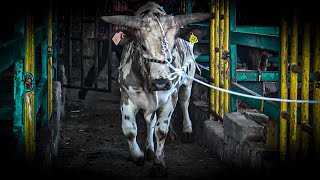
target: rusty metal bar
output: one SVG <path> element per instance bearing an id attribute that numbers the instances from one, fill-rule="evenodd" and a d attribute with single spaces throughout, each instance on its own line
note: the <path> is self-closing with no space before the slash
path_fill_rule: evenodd
<path id="1" fill-rule="evenodd" d="M 225 0 L 224 17 L 224 36 L 223 49 L 225 53 L 228 52 L 229 52 L 229 0 Z M 230 86 L 230 82 L 229 75 L 230 77 L 229 62 L 229 58 L 226 58 L 224 61 L 224 88 L 227 90 L 229 90 Z M 228 113 L 229 111 L 229 95 L 228 93 L 224 93 L 224 113 Z"/>
<path id="2" fill-rule="evenodd" d="M 210 84 L 213 85 L 214 85 L 215 67 L 215 29 L 215 19 L 211 19 L 210 22 Z M 210 118 L 211 120 L 215 119 L 215 117 L 212 112 L 214 112 L 215 108 L 215 90 L 211 88 L 210 89 L 209 91 L 210 95 Z M 211 0 L 211 13 L 215 14 L 215 0 Z"/>
<path id="3" fill-rule="evenodd" d="M 297 144 L 298 139 L 297 134 L 297 103 L 292 102 L 294 103 L 290 103 L 290 156 L 292 160 L 296 160 Z M 298 64 L 298 21 L 297 16 L 295 13 L 292 17 L 291 34 L 291 47 L 290 51 L 291 63 L 290 61 L 291 67 Z M 292 71 L 290 73 L 290 99 L 293 100 L 297 100 L 297 96 L 298 78 L 298 74 Z"/>
<path id="4" fill-rule="evenodd" d="M 287 82 L 288 82 L 287 77 L 288 70 L 287 66 L 288 62 L 288 23 L 284 17 L 282 17 L 281 24 L 281 55 L 280 76 L 280 97 L 283 99 L 287 99 L 288 95 Z M 279 149 L 280 153 L 280 157 L 281 161 L 286 159 L 287 149 L 287 120 L 282 116 L 280 116 L 280 145 Z M 287 103 L 285 102 L 281 102 L 280 107 L 280 112 L 287 112 Z"/>
<path id="5" fill-rule="evenodd" d="M 314 79 L 313 98 L 315 100 L 320 100 L 320 24 L 319 21 L 316 25 L 315 35 L 314 52 Z M 315 152 L 318 159 L 320 156 L 320 115 L 319 117 L 320 111 L 320 104 L 314 104 L 313 107 L 313 125 L 312 123 L 314 138 L 314 142 Z"/>
<path id="6" fill-rule="evenodd" d="M 224 66 L 223 51 L 224 33 L 224 0 L 220 0 L 219 9 L 220 14 L 219 17 L 220 22 L 219 27 L 219 34 L 220 32 L 219 39 L 219 62 L 220 66 L 219 71 L 219 87 L 225 88 L 224 87 Z M 219 104 L 220 104 L 219 111 L 219 116 L 223 118 L 224 112 L 224 92 L 220 91 L 219 94 L 220 101 Z"/>
<path id="7" fill-rule="evenodd" d="M 52 13 L 52 1 L 50 0 L 48 19 L 48 68 L 47 66 L 48 80 L 47 84 L 48 90 L 48 100 L 47 104 L 48 108 L 48 121 L 50 120 L 52 113 L 52 109 L 53 97 L 52 90 L 53 72 L 53 63 L 52 59 L 53 55 L 52 51 L 53 49 L 53 26 L 52 22 L 53 18 Z"/>
<path id="8" fill-rule="evenodd" d="M 34 82 L 35 64 L 35 60 L 34 53 L 35 55 L 34 46 L 34 16 L 28 11 L 26 19 L 26 47 L 25 72 L 25 89 L 32 89 L 29 91 L 24 93 L 24 99 L 24 123 L 25 150 L 25 154 L 26 160 L 33 160 L 35 153 L 35 124 L 36 126 L 35 119 L 35 99 Z"/>
<path id="9" fill-rule="evenodd" d="M 219 61 L 219 35 L 220 37 L 219 28 L 219 0 L 216 0 L 215 3 L 215 28 L 214 26 L 215 34 L 215 43 L 214 47 L 215 47 L 214 51 L 215 55 L 215 69 L 214 67 L 215 73 L 214 80 L 214 84 L 216 87 L 220 87 L 219 66 L 220 66 Z M 219 113 L 220 109 L 220 102 L 219 91 L 217 90 L 215 90 L 215 109 L 216 113 Z"/>
<path id="10" fill-rule="evenodd" d="M 301 96 L 302 100 L 309 100 L 309 85 L 310 65 L 310 22 L 305 22 L 304 25 L 303 29 L 302 44 L 302 53 L 303 57 L 302 62 L 302 89 Z M 303 131 L 301 133 L 301 151 L 303 156 L 305 157 L 308 155 L 309 143 L 309 135 L 307 132 Z M 301 124 L 308 124 L 309 118 L 309 104 L 304 102 L 301 106 Z"/>

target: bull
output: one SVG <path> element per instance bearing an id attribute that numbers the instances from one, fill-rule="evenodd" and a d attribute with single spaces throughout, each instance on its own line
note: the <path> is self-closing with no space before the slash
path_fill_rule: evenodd
<path id="1" fill-rule="evenodd" d="M 119 76 L 118 80 L 120 84 L 121 99 L 120 106 L 122 122 L 122 130 L 127 139 L 129 150 L 130 159 L 138 164 L 142 165 L 145 159 L 149 160 L 153 160 L 152 172 L 157 176 L 161 176 L 166 175 L 166 171 L 164 151 L 165 140 L 167 136 L 172 115 L 178 100 L 183 114 L 183 133 L 189 135 L 192 133 L 192 124 L 189 115 L 188 109 L 192 85 L 192 80 L 183 76 L 175 74 L 173 69 L 184 68 L 187 75 L 193 77 L 196 69 L 193 51 L 193 44 L 179 37 L 180 29 L 186 25 L 191 23 L 203 21 L 212 17 L 211 13 L 194 13 L 187 15 L 167 15 L 163 8 L 155 3 L 149 2 L 137 10 L 134 16 L 119 15 L 113 16 L 105 16 L 101 17 L 104 22 L 129 27 L 124 32 L 127 43 L 123 49 L 119 70 Z M 147 127 L 147 137 L 144 151 L 143 152 L 136 141 L 137 131 L 136 115 L 139 110 L 143 111 L 144 117 Z M 154 133 L 156 138 L 156 150 L 154 142 Z"/>

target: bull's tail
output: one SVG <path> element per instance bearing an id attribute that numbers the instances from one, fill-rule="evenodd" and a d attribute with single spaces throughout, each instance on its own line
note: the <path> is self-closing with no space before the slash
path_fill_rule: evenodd
<path id="1" fill-rule="evenodd" d="M 177 137 L 177 134 L 174 130 L 172 123 L 170 123 L 169 132 L 170 136 L 173 142 Z"/>

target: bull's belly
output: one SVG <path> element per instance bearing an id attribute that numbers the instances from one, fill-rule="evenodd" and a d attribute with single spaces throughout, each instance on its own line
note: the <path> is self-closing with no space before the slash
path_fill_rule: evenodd
<path id="1" fill-rule="evenodd" d="M 152 112 L 156 111 L 157 109 L 167 103 L 170 97 L 174 91 L 173 90 L 169 91 L 156 91 L 152 93 L 147 93 L 139 89 L 137 90 L 134 89 L 129 87 L 130 88 L 126 90 L 126 92 L 132 102 L 141 109 L 146 110 Z"/>

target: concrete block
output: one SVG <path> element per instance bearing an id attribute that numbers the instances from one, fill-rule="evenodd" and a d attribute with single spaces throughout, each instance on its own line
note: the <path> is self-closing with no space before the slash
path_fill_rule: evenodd
<path id="1" fill-rule="evenodd" d="M 220 156 L 218 157 L 223 157 L 224 149 L 224 139 L 223 124 L 219 121 L 206 120 L 205 122 L 204 120 L 203 127 L 202 138 L 203 142 L 211 152 L 217 153 Z"/>
<path id="2" fill-rule="evenodd" d="M 263 126 L 260 125 L 253 121 L 248 119 L 242 114 L 237 112 L 232 112 L 234 113 L 229 113 L 225 114 L 223 122 L 224 122 L 224 133 L 225 139 L 229 138 L 230 137 L 237 141 L 241 143 L 248 140 L 258 141 L 263 139 L 264 135 L 263 134 Z"/>

